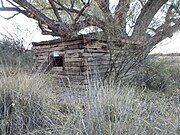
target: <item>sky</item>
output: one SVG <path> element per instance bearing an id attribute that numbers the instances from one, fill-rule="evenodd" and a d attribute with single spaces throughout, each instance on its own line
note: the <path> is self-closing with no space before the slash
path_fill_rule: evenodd
<path id="1" fill-rule="evenodd" d="M 6 33 L 6 31 L 15 31 L 15 28 L 13 28 L 17 25 L 20 27 L 21 31 L 21 35 L 25 40 L 25 45 L 26 49 L 30 49 L 31 47 L 30 43 L 33 42 L 37 42 L 41 41 L 48 40 L 52 39 L 52 36 L 46 36 L 42 35 L 37 25 L 37 22 L 24 16 L 25 15 L 19 15 L 17 16 L 12 19 L 8 20 L 2 18 L 1 16 L 2 16 L 6 17 L 11 15 L 10 13 L 6 12 L 0 12 L 0 33 Z M 156 46 L 154 50 L 152 50 L 152 53 L 180 53 L 180 31 L 179 33 L 175 33 L 173 37 L 171 39 L 167 39 L 162 42 Z M 113 3 L 117 2 L 115 1 L 117 0 L 112 0 Z"/>

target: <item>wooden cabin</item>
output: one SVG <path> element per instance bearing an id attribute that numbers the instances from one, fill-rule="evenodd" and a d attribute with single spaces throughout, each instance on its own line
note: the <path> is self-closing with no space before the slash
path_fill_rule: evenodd
<path id="1" fill-rule="evenodd" d="M 56 39 L 48 41 L 44 41 L 33 43 L 33 47 L 34 57 L 36 61 L 36 70 L 42 72 L 50 74 L 54 77 L 58 79 L 60 83 L 67 85 L 70 83 L 72 85 L 87 85 L 89 81 L 89 80 L 94 81 L 96 80 L 97 76 L 103 77 L 107 71 L 108 67 L 109 67 L 110 57 L 109 49 L 106 39 L 91 38 L 81 35 L 81 36 L 74 38 L 60 39 Z M 123 42 L 121 41 L 117 41 L 119 46 L 119 42 Z"/>

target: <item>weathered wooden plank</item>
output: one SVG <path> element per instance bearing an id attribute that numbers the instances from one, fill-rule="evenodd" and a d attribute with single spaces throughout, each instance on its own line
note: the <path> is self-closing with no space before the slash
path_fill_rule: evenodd
<path id="1" fill-rule="evenodd" d="M 42 53 L 50 53 L 54 51 L 57 51 L 64 52 L 64 48 L 47 48 L 49 49 L 44 49 L 34 50 L 34 53 L 36 54 L 39 53 L 37 54 Z"/>
<path id="2" fill-rule="evenodd" d="M 69 39 L 64 41 L 64 39 L 58 39 L 47 41 L 42 41 L 38 43 L 33 43 L 33 46 L 41 46 L 52 45 L 56 44 L 63 45 L 69 45 L 81 43 L 86 43 L 90 41 L 84 40 L 81 38 L 82 39 L 78 39 L 74 40 L 76 39 L 72 40 L 70 37 Z"/>
<path id="3" fill-rule="evenodd" d="M 80 49 L 84 49 L 85 47 L 85 45 L 81 43 L 82 44 L 71 44 L 70 46 L 68 45 L 62 45 L 64 46 L 58 45 L 59 46 L 55 45 L 57 46 L 53 46 L 39 47 L 41 46 L 37 47 L 33 47 L 33 50 L 36 52 L 49 51 L 47 50 L 54 51 L 58 50 L 61 51 L 65 50 Z"/>
<path id="4" fill-rule="evenodd" d="M 106 56 L 110 57 L 110 54 L 108 53 L 88 53 L 86 52 L 82 54 L 82 56 L 87 57 L 92 57 L 93 58 Z"/>
<path id="5" fill-rule="evenodd" d="M 84 53 L 84 49 L 74 49 L 72 50 L 65 50 L 66 55 L 67 54 L 80 53 Z"/>
<path id="6" fill-rule="evenodd" d="M 32 48 L 33 50 L 46 49 L 44 50 L 51 48 L 57 47 L 60 48 L 64 48 L 64 46 L 59 44 L 54 44 L 52 45 L 37 46 L 33 46 Z"/>
<path id="7" fill-rule="evenodd" d="M 90 62 L 97 62 L 95 61 L 99 62 L 104 61 L 109 61 L 109 58 L 107 57 L 103 58 L 95 58 L 97 59 L 93 58 L 89 58 L 85 59 L 85 61 Z"/>
<path id="8" fill-rule="evenodd" d="M 69 50 L 80 49 L 84 49 L 85 48 L 84 44 L 78 44 L 80 45 L 75 44 L 74 45 L 68 46 L 62 46 L 54 47 L 40 48 L 35 48 L 34 51 L 35 53 L 40 52 L 56 51 L 62 51 Z"/>
<path id="9" fill-rule="evenodd" d="M 67 54 L 66 53 L 65 58 L 80 58 L 79 53 L 77 51 L 76 53 Z"/>
<path id="10" fill-rule="evenodd" d="M 66 58 L 65 56 L 65 59 L 66 63 L 71 62 L 80 62 L 84 61 L 84 58 Z"/>
<path id="11" fill-rule="evenodd" d="M 108 60 L 105 61 L 89 61 L 84 63 L 84 66 L 97 66 L 110 65 L 108 64 L 113 63 L 111 62 Z M 118 65 L 123 63 L 121 61 L 117 61 L 115 62 L 114 63 L 114 64 Z"/>
<path id="12" fill-rule="evenodd" d="M 43 63 L 47 61 L 46 59 L 37 59 L 36 61 L 39 63 Z"/>
<path id="13" fill-rule="evenodd" d="M 74 44 L 76 45 L 66 46 L 65 45 L 65 50 L 69 50 L 78 49 L 85 49 L 85 46 L 82 44 L 78 44 L 80 45 Z"/>
<path id="14" fill-rule="evenodd" d="M 107 45 L 94 44 L 90 45 L 89 44 L 85 47 L 88 49 L 98 49 L 105 50 L 106 52 L 107 48 Z"/>
<path id="15" fill-rule="evenodd" d="M 89 53 L 109 53 L 108 49 L 107 51 L 100 49 L 86 49 L 86 52 Z"/>
<path id="16" fill-rule="evenodd" d="M 83 62 L 76 62 L 72 61 L 74 62 L 65 62 L 65 66 L 68 67 L 79 67 L 84 65 Z"/>
<path id="17" fill-rule="evenodd" d="M 76 73 L 82 72 L 87 69 L 85 68 L 87 67 L 63 67 L 65 68 L 61 67 L 54 67 L 50 70 L 56 72 L 62 71 L 67 72 L 78 72 Z"/>

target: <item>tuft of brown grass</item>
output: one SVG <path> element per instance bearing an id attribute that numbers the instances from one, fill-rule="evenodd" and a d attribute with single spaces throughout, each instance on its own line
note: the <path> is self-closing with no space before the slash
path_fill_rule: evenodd
<path id="1" fill-rule="evenodd" d="M 134 87 L 118 85 L 113 83 L 108 85 L 99 87 L 93 87 L 96 89 L 91 89 L 87 90 L 86 100 L 81 100 L 81 97 L 78 102 L 70 103 L 72 106 L 73 104 L 76 111 L 74 111 L 66 116 L 67 118 L 66 124 L 62 125 L 61 134 L 66 135 L 72 135 L 76 134 L 81 135 L 106 135 L 143 134 L 160 134 L 167 135 L 171 134 L 176 135 L 180 133 L 179 116 L 179 101 L 178 90 L 176 96 L 172 96 L 170 97 L 160 92 L 143 92 Z"/>
<path id="2" fill-rule="evenodd" d="M 37 74 L 30 74 L 26 72 L 24 72 L 20 70 L 7 69 L 7 67 L 4 71 L 1 67 L 0 88 L 0 134 L 9 134 L 7 135 L 16 134 L 27 134 L 36 131 L 41 132 L 45 130 L 46 128 L 50 128 L 53 124 L 53 118 L 52 113 L 54 116 L 55 112 L 54 106 L 56 103 L 56 96 L 52 93 L 58 88 L 52 85 L 52 81 L 50 78 Z"/>

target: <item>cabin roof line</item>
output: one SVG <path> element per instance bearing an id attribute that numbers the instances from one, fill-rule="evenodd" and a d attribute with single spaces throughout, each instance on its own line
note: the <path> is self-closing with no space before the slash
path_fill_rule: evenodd
<path id="1" fill-rule="evenodd" d="M 46 41 L 34 42 L 32 42 L 33 46 L 47 45 L 60 43 L 67 42 L 72 42 L 78 40 L 82 41 L 82 43 L 86 43 L 92 41 L 97 41 L 101 42 L 108 43 L 108 39 L 104 38 L 100 38 L 96 36 L 82 35 L 77 36 L 79 37 L 69 38 L 60 38 Z M 137 44 L 142 44 L 142 42 L 140 41 L 133 41 L 129 39 L 111 39 L 110 41 L 115 43 L 119 43 L 132 44 L 139 45 Z"/>

